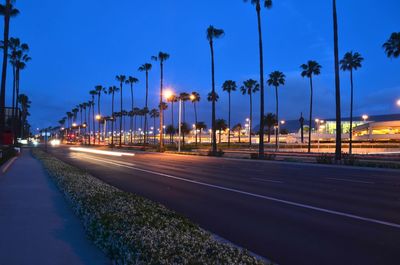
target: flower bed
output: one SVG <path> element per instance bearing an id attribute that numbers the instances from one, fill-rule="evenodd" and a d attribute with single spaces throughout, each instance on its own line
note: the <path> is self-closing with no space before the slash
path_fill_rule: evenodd
<path id="1" fill-rule="evenodd" d="M 258 259 L 245 250 L 218 241 L 209 233 L 205 231 L 185 218 L 159 204 L 132 194 L 120 190 L 103 182 L 87 173 L 63 162 L 38 149 L 34 149 L 33 153 L 43 164 L 81 220 L 91 240 L 111 258 L 117 264 L 250 264 L 265 264 L 264 261 Z"/>

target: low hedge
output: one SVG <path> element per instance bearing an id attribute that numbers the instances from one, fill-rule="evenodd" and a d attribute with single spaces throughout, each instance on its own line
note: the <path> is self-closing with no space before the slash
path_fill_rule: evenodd
<path id="1" fill-rule="evenodd" d="M 38 149 L 34 149 L 33 153 L 43 164 L 82 222 L 89 238 L 117 264 L 123 265 L 128 264 L 265 264 L 264 260 L 258 259 L 245 250 L 216 240 L 212 235 L 183 217 L 159 204 L 133 194 L 122 191 L 105 183 L 85 172 L 69 165 Z"/>

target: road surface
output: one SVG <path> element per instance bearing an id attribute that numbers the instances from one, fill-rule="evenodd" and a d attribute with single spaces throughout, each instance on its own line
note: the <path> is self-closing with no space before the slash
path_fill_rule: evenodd
<path id="1" fill-rule="evenodd" d="M 238 245 L 246 248 L 279 264 L 325 264 L 329 265 L 348 264 L 400 264 L 400 171 L 386 171 L 340 167 L 242 160 L 150 153 L 137 153 L 135 157 L 114 157 L 102 155 L 74 152 L 65 147 L 57 147 L 49 151 L 57 157 L 71 164 L 85 169 L 96 177 L 127 192 L 131 192 L 158 202 L 196 222 L 202 227 Z"/>

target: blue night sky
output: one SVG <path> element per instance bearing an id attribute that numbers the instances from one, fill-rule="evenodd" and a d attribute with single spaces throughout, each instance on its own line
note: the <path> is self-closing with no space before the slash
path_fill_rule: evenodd
<path id="1" fill-rule="evenodd" d="M 31 120 L 32 127 L 56 126 L 58 121 L 77 104 L 89 100 L 88 91 L 98 84 L 105 86 L 116 85 L 115 74 L 134 75 L 141 80 L 136 89 L 135 99 L 140 108 L 144 106 L 144 73 L 137 72 L 137 68 L 160 50 L 170 53 L 171 57 L 165 67 L 165 83 L 178 92 L 198 91 L 202 95 L 199 120 L 209 123 L 211 104 L 204 99 L 211 88 L 209 47 L 205 35 L 205 30 L 210 24 L 225 29 L 226 36 L 215 43 L 217 89 L 220 96 L 216 117 L 227 119 L 227 94 L 221 91 L 221 84 L 229 78 L 240 83 L 249 78 L 258 79 L 258 39 L 255 8 L 239 0 L 203 0 L 199 1 L 165 0 L 140 1 L 136 0 L 107 1 L 103 0 L 43 0 L 39 1 L 16 1 L 22 14 L 12 21 L 11 36 L 19 37 L 30 45 L 32 60 L 22 75 L 21 92 L 28 94 L 32 101 Z M 283 71 L 287 77 L 287 83 L 280 91 L 280 116 L 284 119 L 298 119 L 300 112 L 309 113 L 309 82 L 300 77 L 300 65 L 310 59 L 317 60 L 323 67 L 322 74 L 315 80 L 315 116 L 323 118 L 334 117 L 334 92 L 331 0 L 319 1 L 275 0 L 273 10 L 262 10 L 266 74 L 274 70 Z M 400 112 L 395 105 L 395 99 L 400 97 L 400 60 L 389 60 L 381 47 L 393 31 L 400 31 L 400 2 L 396 0 L 371 1 L 359 0 L 348 1 L 338 0 L 340 35 L 340 55 L 351 50 L 360 52 L 365 59 L 363 68 L 355 73 L 355 115 L 370 114 L 382 114 Z M 249 100 L 238 91 L 233 96 L 233 123 L 244 122 L 249 112 Z M 159 67 L 155 64 L 150 75 L 150 109 L 157 105 L 159 86 Z M 349 75 L 341 74 L 343 116 L 349 116 Z M 275 107 L 273 89 L 268 87 L 266 97 L 266 112 L 273 112 Z M 257 94 L 254 108 L 255 117 L 258 121 L 259 94 Z M 192 122 L 192 107 L 188 105 L 188 121 Z M 129 92 L 126 88 L 125 101 L 128 110 Z M 107 95 L 103 102 L 109 106 L 111 100 Z M 167 124 L 171 114 L 168 109 Z M 7 80 L 11 81 L 11 71 Z"/>

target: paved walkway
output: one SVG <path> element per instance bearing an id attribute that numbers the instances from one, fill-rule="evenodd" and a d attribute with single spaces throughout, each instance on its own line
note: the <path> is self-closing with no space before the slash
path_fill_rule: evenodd
<path id="1" fill-rule="evenodd" d="M 95 247 L 87 238 L 80 222 L 55 186 L 49 178 L 39 162 L 32 157 L 28 150 L 23 150 L 22 154 L 5 174 L 0 176 L 0 264 L 15 265 L 30 265 L 34 264 L 47 265 L 81 265 L 91 264 L 102 265 L 111 263 L 100 250 Z"/>

